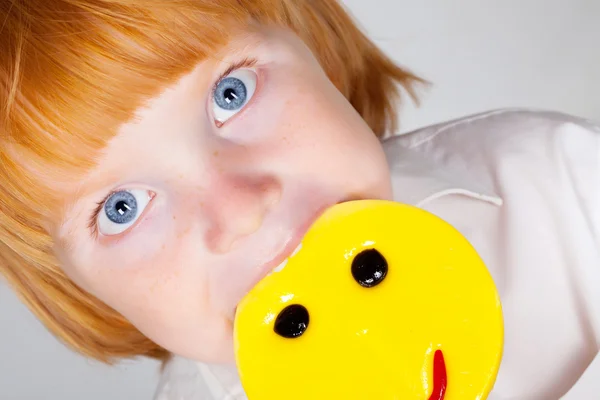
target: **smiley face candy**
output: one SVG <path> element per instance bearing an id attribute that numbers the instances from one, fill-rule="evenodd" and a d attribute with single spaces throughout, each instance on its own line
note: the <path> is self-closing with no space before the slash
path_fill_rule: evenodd
<path id="1" fill-rule="evenodd" d="M 394 202 L 366 200 L 345 203 L 332 207 L 315 222 L 304 238 L 300 250 L 290 257 L 285 267 L 265 278 L 239 304 L 234 327 L 236 360 L 242 384 L 250 400 L 329 400 L 333 399 L 420 400 L 464 400 L 485 399 L 493 387 L 501 360 L 503 344 L 503 322 L 500 301 L 493 281 L 484 264 L 470 244 L 450 225 L 423 210 Z"/>

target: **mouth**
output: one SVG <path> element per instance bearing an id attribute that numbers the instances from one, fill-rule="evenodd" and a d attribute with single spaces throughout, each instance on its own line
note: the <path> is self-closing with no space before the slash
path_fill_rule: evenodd
<path id="1" fill-rule="evenodd" d="M 322 206 L 316 210 L 310 218 L 296 230 L 283 247 L 282 251 L 270 261 L 261 266 L 257 282 L 253 282 L 253 287 L 261 280 L 275 272 L 282 270 L 285 266 L 290 258 L 298 252 L 302 246 L 302 240 L 314 223 L 331 207 L 352 200 L 350 199 L 344 199 L 344 200 Z"/>
<path id="2" fill-rule="evenodd" d="M 269 272 L 268 272 L 267 276 L 271 275 L 273 273 L 281 271 L 287 264 L 290 258 L 294 256 L 301 248 L 302 247 L 302 243 L 300 242 L 297 246 L 291 253 L 288 257 L 287 257 L 279 264 Z"/>
<path id="3" fill-rule="evenodd" d="M 228 315 L 229 320 L 233 320 L 237 312 L 237 302 L 249 291 L 261 281 L 268 276 L 283 269 L 286 265 L 291 257 L 297 253 L 301 249 L 303 238 L 312 226 L 325 211 L 331 207 L 344 201 L 330 204 L 318 208 L 307 221 L 299 226 L 294 233 L 290 236 L 276 256 L 269 261 L 261 265 L 257 269 L 253 280 L 249 283 L 241 297 L 237 299 L 235 305 Z"/>
<path id="4" fill-rule="evenodd" d="M 430 395 L 429 400 L 443 400 L 446 392 L 447 386 L 447 376 L 446 367 L 443 354 L 441 350 L 436 350 L 433 361 L 433 388 L 431 396 Z"/>

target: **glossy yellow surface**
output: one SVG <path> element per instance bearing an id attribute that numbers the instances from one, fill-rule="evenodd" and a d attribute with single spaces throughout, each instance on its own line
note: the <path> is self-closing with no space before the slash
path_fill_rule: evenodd
<path id="1" fill-rule="evenodd" d="M 433 358 L 436 350 L 442 350 L 447 372 L 447 388 L 443 400 L 464 400 L 485 399 L 493 386 L 501 360 L 503 344 L 503 322 L 500 302 L 493 281 L 481 259 L 464 237 L 448 224 L 425 211 L 398 203 L 371 200 L 344 203 L 329 209 L 312 227 L 305 237 L 301 248 L 281 271 L 273 273 L 256 286 L 239 305 L 235 325 L 236 358 L 243 386 L 250 400 L 330 400 L 334 399 L 355 400 L 429 399 L 433 389 Z M 370 288 L 360 287 L 351 274 L 352 260 L 361 250 L 375 248 L 386 258 L 389 268 L 386 278 L 377 286 Z M 281 309 L 290 304 L 301 304 L 310 312 L 310 322 L 304 335 L 287 340 L 274 332 L 274 322 Z"/>

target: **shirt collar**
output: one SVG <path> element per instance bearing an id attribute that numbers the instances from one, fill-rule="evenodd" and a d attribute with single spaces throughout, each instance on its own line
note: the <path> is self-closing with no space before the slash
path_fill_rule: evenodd
<path id="1" fill-rule="evenodd" d="M 503 202 L 500 196 L 494 192 L 491 177 L 480 171 L 471 170 L 461 167 L 460 163 L 451 161 L 456 159 L 444 151 L 428 152 L 418 147 L 414 148 L 408 147 L 408 140 L 401 136 L 397 136 L 384 140 L 383 146 L 391 173 L 393 193 L 395 201 L 420 207 L 433 200 L 448 195 L 460 195 L 487 202 L 500 207 Z"/>

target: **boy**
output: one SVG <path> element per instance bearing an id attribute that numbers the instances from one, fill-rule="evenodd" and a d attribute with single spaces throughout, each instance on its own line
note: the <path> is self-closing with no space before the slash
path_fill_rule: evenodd
<path id="1" fill-rule="evenodd" d="M 56 335 L 82 354 L 105 361 L 140 355 L 165 359 L 170 352 L 201 363 L 206 378 L 192 381 L 192 385 L 210 384 L 212 365 L 232 363 L 231 325 L 236 304 L 244 294 L 294 250 L 309 225 L 328 206 L 354 198 L 380 198 L 416 204 L 442 216 L 461 230 L 480 252 L 499 286 L 506 317 L 506 352 L 493 399 L 556 399 L 574 385 L 598 350 L 597 310 L 598 236 L 598 130 L 593 124 L 556 114 L 503 112 L 458 121 L 381 143 L 376 137 L 394 131 L 396 84 L 403 85 L 410 94 L 418 78 L 394 65 L 361 34 L 336 1 L 255 0 L 247 1 L 32 0 L 0 5 L 0 17 L 5 23 L 0 42 L 1 105 L 0 232 L 2 271 L 28 305 Z M 181 398 L 181 377 L 168 366 L 163 398 Z M 187 392 L 190 398 L 224 398 L 234 383 Z"/>

